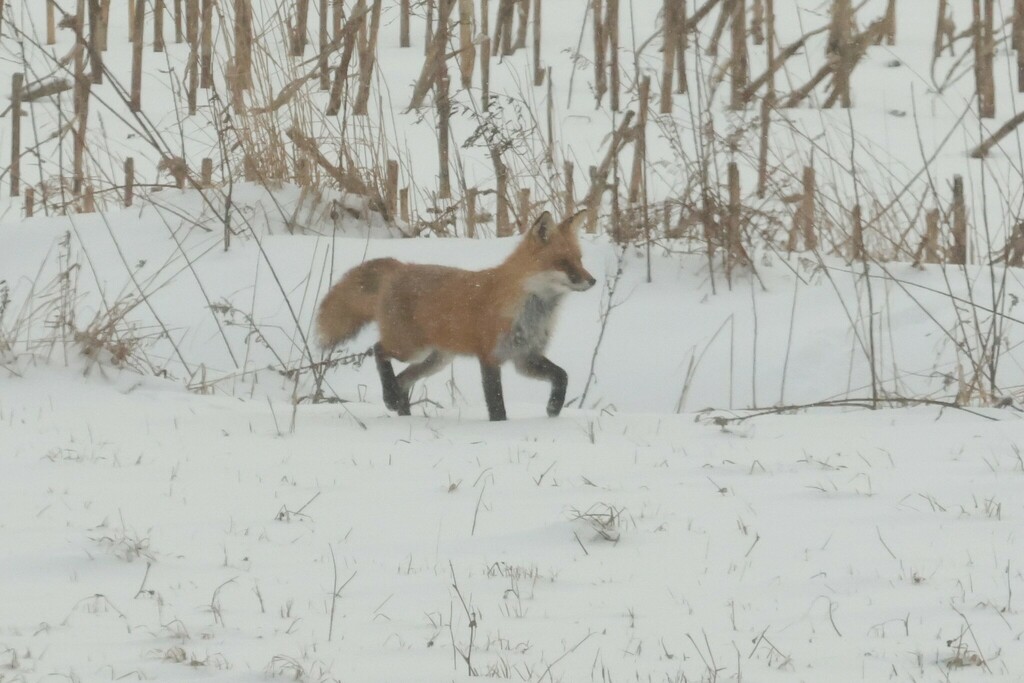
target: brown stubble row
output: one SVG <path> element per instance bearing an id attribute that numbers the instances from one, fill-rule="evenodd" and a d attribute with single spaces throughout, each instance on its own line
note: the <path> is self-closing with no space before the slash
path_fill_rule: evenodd
<path id="1" fill-rule="evenodd" d="M 688 94 L 687 51 L 719 54 L 721 37 L 728 36 L 730 48 L 714 77 L 729 77 L 729 106 L 737 111 L 759 106 L 756 197 L 772 199 L 771 131 L 775 109 L 802 105 L 822 84 L 828 86 L 823 106 L 851 106 L 850 76 L 871 44 L 896 41 L 896 0 L 888 1 L 884 15 L 859 30 L 852 0 L 834 0 L 825 63 L 806 83 L 796 84 L 788 94 L 777 94 L 775 77 L 812 34 L 776 49 L 774 0 L 705 0 L 690 12 L 685 0 L 662 0 L 658 115 L 648 114 L 651 82 L 644 77 L 622 92 L 619 0 L 591 0 L 588 9 L 594 49 L 593 66 L 595 105 L 618 113 L 627 94 L 631 108 L 613 116 L 613 126 L 600 159 L 586 170 L 590 182 L 582 198 L 576 198 L 576 163 L 568 156 L 556 165 L 559 147 L 552 121 L 552 82 L 548 79 L 548 121 L 543 159 L 516 158 L 509 144 L 488 143 L 494 181 L 492 186 L 466 185 L 452 126 L 453 88 L 480 90 L 479 109 L 485 117 L 494 100 L 488 87 L 492 57 L 507 58 L 529 48 L 535 84 L 543 84 L 541 0 L 497 0 L 493 18 L 488 0 L 434 0 L 427 5 L 425 57 L 407 108 L 420 111 L 430 99 L 437 126 L 438 173 L 434 184 L 400 186 L 401 177 L 411 175 L 398 146 L 382 137 L 369 164 L 336 142 L 311 155 L 309 141 L 319 116 L 342 118 L 343 128 L 368 115 L 376 96 L 374 76 L 384 0 L 356 0 L 347 13 L 339 0 L 289 0 L 288 52 L 303 60 L 310 49 L 307 24 L 318 21 L 315 61 L 298 63 L 294 80 L 282 88 L 272 85 L 266 42 L 274 33 L 254 27 L 251 3 L 244 0 L 124 0 L 131 13 L 132 70 L 128 98 L 129 111 L 145 112 L 144 48 L 163 51 L 165 20 L 173 13 L 174 37 L 189 49 L 183 87 L 189 115 L 200 115 L 200 91 L 213 93 L 219 78 L 226 84 L 231 117 L 244 179 L 260 182 L 295 181 L 335 189 L 363 188 L 390 220 L 409 214 L 404 230 L 452 232 L 454 209 L 466 216 L 466 231 L 479 236 L 489 221 L 496 235 L 513 234 L 546 200 L 567 211 L 581 207 L 588 213 L 587 230 L 597 233 L 609 195 L 614 199 L 607 230 L 620 239 L 641 239 L 689 224 L 700 225 L 706 247 L 742 261 L 737 244 L 749 239 L 749 210 L 717 220 L 715 207 L 734 207 L 740 169 L 728 170 L 728 181 L 720 186 L 703 159 L 696 182 L 702 189 L 696 207 L 669 197 L 652 210 L 646 184 L 648 125 L 671 125 L 675 95 Z M 98 181 L 90 177 L 88 143 L 91 86 L 101 84 L 111 0 L 80 0 L 72 29 L 79 35 L 74 54 L 72 188 L 79 198 Z M 981 116 L 994 113 L 992 0 L 971 0 L 975 13 L 971 31 Z M 803 172 L 801 199 L 795 203 L 782 196 L 794 227 L 783 241 L 788 248 L 816 249 L 823 244 L 814 211 L 813 160 Z M 968 240 L 951 219 L 938 236 L 926 225 L 923 251 L 906 247 L 906 252 L 963 263 Z M 211 187 L 228 180 L 213 178 L 213 167 L 232 169 L 233 162 L 201 160 L 199 172 L 165 148 L 174 186 Z M 865 214 L 857 243 L 846 252 L 858 255 L 870 252 L 877 221 Z M 409 45 L 414 3 L 396 0 L 401 45 Z M 939 14 L 935 51 L 947 50 L 957 38 L 945 13 Z M 767 66 L 759 76 L 751 74 L 747 43 L 766 44 Z M 13 135 L 10 177 L 12 195 L 20 191 L 20 135 Z M 46 43 L 54 42 L 59 16 L 54 4 L 47 3 Z M 131 182 L 118 183 L 125 204 L 136 199 L 139 187 L 134 164 Z M 321 113 L 305 83 L 313 78 L 327 94 L 327 105 Z M 980 157 L 1021 121 L 1014 117 L 976 152 Z M 1014 41 L 1024 32 L 1024 0 L 1015 0 Z M 630 154 L 631 170 L 620 189 L 615 170 L 623 153 Z M 13 92 L 12 109 L 19 112 L 26 87 L 23 77 Z M 226 41 L 225 59 L 214 59 L 214 35 Z M 701 27 L 710 28 L 710 41 L 698 46 L 692 38 Z M 944 233 L 956 241 L 948 250 L 934 246 Z M 293 112 L 291 124 L 281 126 L 277 112 Z M 448 64 L 454 58 L 459 77 L 450 76 Z M 146 21 L 152 23 L 152 41 L 146 42 Z M 718 148 L 709 137 L 708 155 Z M 227 20 L 230 31 L 217 27 Z"/>

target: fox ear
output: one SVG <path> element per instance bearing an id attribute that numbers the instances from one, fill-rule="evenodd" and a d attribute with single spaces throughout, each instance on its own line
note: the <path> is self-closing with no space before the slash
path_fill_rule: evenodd
<path id="1" fill-rule="evenodd" d="M 556 226 L 552 216 L 548 211 L 544 211 L 536 220 L 530 229 L 529 234 L 533 236 L 541 242 L 546 243 L 550 238 Z"/>
<path id="2" fill-rule="evenodd" d="M 587 211 L 583 209 L 561 222 L 560 229 L 567 233 L 577 233 L 585 221 Z"/>

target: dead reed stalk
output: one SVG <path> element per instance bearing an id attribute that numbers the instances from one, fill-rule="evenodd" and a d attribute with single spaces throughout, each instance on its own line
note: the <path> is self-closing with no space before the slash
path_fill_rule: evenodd
<path id="1" fill-rule="evenodd" d="M 464 202 L 464 206 L 466 217 L 466 236 L 473 239 L 476 235 L 476 229 L 477 213 L 476 209 L 477 201 L 477 191 L 476 187 L 466 188 L 466 193 Z"/>
<path id="2" fill-rule="evenodd" d="M 1014 12 L 1012 22 L 1012 48 L 1017 52 L 1017 88 L 1018 92 L 1024 92 L 1024 0 L 1015 0 L 1014 7 Z"/>
<path id="3" fill-rule="evenodd" d="M 706 53 L 710 56 L 717 56 L 719 52 L 719 46 L 721 37 L 726 29 L 733 14 L 733 5 L 736 0 L 722 0 L 720 4 L 721 8 L 717 19 L 706 48 Z M 699 20 L 691 22 L 695 28 Z M 696 12 L 695 17 L 700 16 L 700 12 Z"/>
<path id="4" fill-rule="evenodd" d="M 459 47 L 458 58 L 462 88 L 468 90 L 472 85 L 472 78 L 475 62 L 475 50 L 473 30 L 474 26 L 474 11 L 473 0 L 458 0 L 459 6 Z"/>
<path id="5" fill-rule="evenodd" d="M 357 94 L 353 110 L 354 115 L 367 115 L 371 81 L 375 60 L 380 23 L 382 0 L 375 0 L 371 12 L 369 35 L 365 45 L 361 45 L 359 58 L 360 62 L 359 83 Z"/>
<path id="6" fill-rule="evenodd" d="M 633 163 L 628 196 L 630 204 L 635 204 L 639 201 L 643 178 L 647 165 L 646 131 L 649 107 L 650 76 L 644 76 L 640 84 L 638 96 L 639 102 L 639 110 L 634 138 L 634 150 Z"/>
<path id="7" fill-rule="evenodd" d="M 47 2 L 46 7 L 46 45 L 52 45 L 56 43 L 56 29 L 55 6 L 53 3 Z"/>
<path id="8" fill-rule="evenodd" d="M 802 191 L 799 204 L 793 218 L 793 223 L 789 235 L 787 248 L 790 252 L 796 250 L 799 237 L 803 236 L 805 249 L 813 252 L 817 247 L 818 241 L 815 229 L 815 171 L 814 166 L 804 166 L 802 180 Z"/>
<path id="9" fill-rule="evenodd" d="M 527 30 L 531 11 L 531 0 L 516 0 L 518 20 L 518 27 L 514 44 L 514 50 L 523 49 L 526 47 Z"/>
<path id="10" fill-rule="evenodd" d="M 833 79 L 834 90 L 843 108 L 851 108 L 850 78 L 854 63 L 851 35 L 853 28 L 854 17 L 851 0 L 836 0 L 833 9 L 832 24 L 830 28 L 830 42 L 831 60 L 834 74 Z"/>
<path id="11" fill-rule="evenodd" d="M 672 97 L 673 75 L 675 64 L 675 51 L 677 42 L 676 37 L 678 19 L 676 9 L 679 4 L 678 0 L 664 0 L 663 9 L 662 44 L 663 59 L 660 104 L 660 114 L 672 114 Z"/>
<path id="12" fill-rule="evenodd" d="M 493 54 L 505 56 L 513 54 L 515 48 L 513 42 L 513 25 L 515 5 L 515 0 L 499 0 L 497 15 L 495 25 L 493 43 Z"/>
<path id="13" fill-rule="evenodd" d="M 676 59 L 675 75 L 676 81 L 676 94 L 683 94 L 687 92 L 688 84 L 686 70 L 686 52 L 688 48 L 687 25 L 687 5 L 686 0 L 677 0 L 675 17 L 676 37 L 676 43 L 674 47 L 674 52 Z"/>
<path id="14" fill-rule="evenodd" d="M 213 24 L 214 14 L 213 10 L 214 0 L 202 0 L 202 24 L 200 52 L 200 87 L 204 89 L 213 88 L 213 70 L 212 66 L 213 48 Z"/>
<path id="15" fill-rule="evenodd" d="M 165 48 L 163 29 L 165 9 L 165 0 L 155 0 L 154 14 L 153 19 L 153 50 L 158 53 L 164 52 Z M 93 2 L 98 2 L 98 0 L 90 0 Z"/>
<path id="16" fill-rule="evenodd" d="M 251 88 L 252 84 L 252 19 L 251 6 L 249 0 L 234 0 L 235 14 L 234 37 L 235 48 L 234 61 L 234 76 L 236 89 L 244 90 Z"/>
<path id="17" fill-rule="evenodd" d="M 763 198 L 766 191 L 768 172 L 768 156 L 770 136 L 770 120 L 774 97 L 774 93 L 770 91 L 762 98 L 761 104 L 760 125 L 760 141 L 758 161 L 757 197 Z"/>
<path id="18" fill-rule="evenodd" d="M 993 0 L 979 0 L 972 0 L 972 10 L 973 24 L 972 39 L 975 57 L 975 75 L 978 98 L 979 114 L 980 118 L 995 118 L 995 86 L 993 65 L 995 46 L 993 26 Z"/>
<path id="19" fill-rule="evenodd" d="M 199 84 L 199 29 L 200 19 L 199 14 L 200 0 L 187 0 L 186 9 L 186 36 L 189 47 L 189 55 L 186 67 L 187 93 L 188 115 L 195 115 L 197 110 L 197 91 Z"/>
<path id="20" fill-rule="evenodd" d="M 213 162 L 212 158 L 203 158 L 201 161 L 201 165 L 200 188 L 207 189 L 213 187 Z"/>
<path id="21" fill-rule="evenodd" d="M 399 163 L 395 160 L 388 160 L 386 167 L 386 199 L 390 215 L 394 216 L 398 216 L 398 195 Z"/>
<path id="22" fill-rule="evenodd" d="M 406 48 L 410 46 L 410 0 L 400 0 L 400 47 Z"/>
<path id="23" fill-rule="evenodd" d="M 765 39 L 764 22 L 765 9 L 764 6 L 764 0 L 753 0 L 751 15 L 751 34 L 754 45 L 762 45 Z"/>
<path id="24" fill-rule="evenodd" d="M 896 33 L 897 29 L 896 16 L 896 0 L 888 0 L 885 14 L 883 19 L 885 26 L 884 31 L 886 44 L 891 46 L 896 44 Z"/>
<path id="25" fill-rule="evenodd" d="M 953 246 L 950 255 L 950 263 L 964 266 L 967 262 L 967 215 L 964 194 L 963 176 L 955 175 L 953 179 L 953 204 L 952 208 L 953 220 L 952 232 Z"/>
<path id="26" fill-rule="evenodd" d="M 451 103 L 449 97 L 449 91 L 450 83 L 447 74 L 443 74 L 436 82 L 435 105 L 437 111 L 438 123 L 439 178 L 438 199 L 451 199 L 451 194 L 449 150 L 450 140 L 450 127 Z"/>
<path id="27" fill-rule="evenodd" d="M 425 28 L 424 49 L 424 56 L 428 55 L 429 48 L 433 41 L 433 25 L 434 21 L 433 17 L 435 0 L 426 0 Z"/>
<path id="28" fill-rule="evenodd" d="M 865 261 L 866 255 L 864 240 L 864 232 L 861 208 L 860 204 L 855 204 L 852 211 L 852 251 L 851 256 L 853 261 L 860 262 Z"/>
<path id="29" fill-rule="evenodd" d="M 1016 129 L 1022 123 L 1024 123 L 1024 110 L 1007 121 L 998 129 L 987 138 L 970 153 L 971 158 L 984 158 L 992 148 L 997 145 L 1000 141 Z"/>
<path id="30" fill-rule="evenodd" d="M 926 214 L 926 232 L 915 254 L 914 261 L 915 266 L 924 263 L 928 263 L 932 264 L 940 262 L 939 253 L 939 226 L 940 214 L 938 209 L 931 209 Z"/>
<path id="31" fill-rule="evenodd" d="M 731 288 L 731 276 L 733 267 L 736 265 L 742 250 L 741 225 L 742 200 L 740 186 L 739 170 L 736 162 L 729 162 L 727 169 L 728 189 L 729 197 L 726 232 L 726 277 Z"/>
<path id="32" fill-rule="evenodd" d="M 319 81 L 319 87 L 321 91 L 328 91 L 331 84 L 328 47 L 330 42 L 330 29 L 329 0 L 320 0 L 319 5 L 318 65 Z"/>
<path id="33" fill-rule="evenodd" d="M 491 40 L 488 31 L 489 15 L 488 0 L 481 0 L 481 29 L 482 39 L 479 49 L 479 53 L 481 76 L 481 107 L 485 112 L 489 110 L 490 91 L 490 78 Z"/>
<path id="34" fill-rule="evenodd" d="M 534 0 L 533 42 L 534 82 L 534 86 L 539 86 L 543 84 L 545 70 L 541 62 L 542 28 L 542 0 Z"/>
<path id="35" fill-rule="evenodd" d="M 532 224 L 530 190 L 529 188 L 524 187 L 519 189 L 518 206 L 518 213 L 519 233 L 524 233 L 529 227 Z"/>
<path id="36" fill-rule="evenodd" d="M 497 237 L 505 237 L 511 235 L 508 213 L 508 172 L 507 167 L 501 158 L 501 151 L 497 145 L 489 145 L 489 151 L 495 171 L 496 187 L 496 211 L 495 224 Z"/>
<path id="37" fill-rule="evenodd" d="M 309 0 L 296 0 L 296 6 L 294 24 L 292 25 L 290 35 L 290 45 L 291 55 L 295 57 L 299 57 L 303 56 L 306 46 L 309 5 Z"/>
<path id="38" fill-rule="evenodd" d="M 439 29 L 433 36 L 427 50 L 427 54 L 420 74 L 414 87 L 408 110 L 418 109 L 422 104 L 424 99 L 434 85 L 435 81 L 441 76 L 442 70 L 446 70 L 444 64 L 446 57 L 446 46 L 448 18 L 451 11 L 455 4 L 455 0 L 442 0 L 439 10 Z"/>
<path id="39" fill-rule="evenodd" d="M 731 100 L 730 107 L 736 111 L 745 108 L 747 100 L 745 94 L 749 78 L 748 58 L 746 40 L 746 7 L 745 0 L 733 0 L 733 13 L 731 21 L 731 43 L 732 53 L 730 61 L 731 65 Z"/>
<path id="40" fill-rule="evenodd" d="M 11 118 L 11 157 L 9 169 L 11 188 L 11 196 L 20 196 L 20 173 L 21 139 L 22 95 L 24 80 L 24 73 L 15 73 L 12 77 L 10 114 Z"/>
<path id="41" fill-rule="evenodd" d="M 610 77 L 609 81 L 610 95 L 610 107 L 613 112 L 619 111 L 620 99 L 619 43 L 619 0 L 605 0 L 606 14 L 604 29 L 608 37 L 609 63 Z"/>
<path id="42" fill-rule="evenodd" d="M 584 203 L 593 214 L 595 219 L 597 210 L 600 205 L 604 193 L 608 188 L 608 175 L 617 165 L 616 163 L 621 150 L 633 136 L 633 119 L 636 114 L 632 111 L 627 111 L 612 134 L 608 150 L 598 166 L 592 167 L 591 176 L 591 185 Z"/>
<path id="43" fill-rule="evenodd" d="M 949 15 L 948 6 L 948 0 L 939 0 L 937 18 L 933 46 L 933 62 L 939 58 L 943 50 L 948 47 L 951 56 L 953 53 L 953 45 L 955 33 L 955 25 L 952 19 Z"/>
<path id="44" fill-rule="evenodd" d="M 131 207 L 134 200 L 135 172 L 134 165 L 134 158 L 130 157 L 124 161 L 124 207 Z"/>
<path id="45" fill-rule="evenodd" d="M 604 0 L 591 0 L 593 19 L 594 57 L 594 69 L 595 73 L 594 86 L 596 104 L 600 108 L 604 94 L 607 90 L 607 78 L 605 61 L 607 40 L 604 28 L 604 21 L 603 10 Z"/>
<path id="46" fill-rule="evenodd" d="M 144 32 L 145 5 L 143 0 L 135 0 L 134 20 L 132 32 L 137 39 L 133 40 L 130 112 L 141 112 L 142 69 L 143 51 L 144 41 L 142 37 Z"/>
<path id="47" fill-rule="evenodd" d="M 576 211 L 576 206 L 574 182 L 574 163 L 570 160 L 566 160 L 563 167 L 564 191 L 564 208 L 563 215 L 568 216 L 573 215 Z"/>
<path id="48" fill-rule="evenodd" d="M 105 45 L 101 45 L 101 40 L 104 29 L 104 19 L 100 0 L 88 0 L 89 33 L 88 46 L 92 73 L 91 77 L 93 83 L 100 84 L 103 80 L 103 62 L 102 49 L 105 49 Z"/>

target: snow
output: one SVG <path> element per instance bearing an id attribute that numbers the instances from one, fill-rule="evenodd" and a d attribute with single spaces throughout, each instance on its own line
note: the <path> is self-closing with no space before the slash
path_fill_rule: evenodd
<path id="1" fill-rule="evenodd" d="M 132 675 L 169 680 L 215 675 L 228 680 L 259 679 L 275 657 L 293 657 L 310 675 L 352 680 L 466 680 L 466 666 L 451 650 L 469 647 L 470 626 L 454 583 L 477 620 L 472 668 L 534 679 L 549 667 L 555 680 L 702 679 L 713 656 L 722 679 L 771 680 L 933 680 L 943 672 L 964 680 L 976 667 L 948 671 L 949 659 L 980 653 L 995 674 L 977 673 L 986 680 L 1014 680 L 1024 664 L 1013 587 L 1021 581 L 1018 489 L 1024 474 L 1018 447 L 1022 425 L 999 411 L 947 412 L 929 408 L 764 417 L 721 428 L 687 415 L 611 415 L 570 409 L 562 419 L 522 418 L 490 425 L 479 407 L 399 420 L 372 404 L 300 407 L 292 432 L 289 404 L 189 394 L 172 385 L 122 373 L 104 381 L 57 369 L 37 369 L 0 387 L 5 459 L 2 581 L 3 643 L 19 661 L 10 676 L 72 675 L 88 681 Z M 580 515 L 606 522 L 615 518 L 604 538 Z M 197 664 L 169 662 L 177 647 Z M 329 641 L 331 595 L 341 582 Z"/>
<path id="2" fill-rule="evenodd" d="M 582 236 L 584 263 L 599 285 L 565 297 L 548 354 L 569 373 L 569 405 L 557 420 L 544 416 L 548 386 L 504 370 L 508 423 L 487 423 L 477 363 L 467 358 L 417 386 L 410 419 L 385 411 L 375 368 L 360 355 L 376 338 L 371 328 L 335 355 L 352 357 L 327 372 L 321 388 L 329 403 L 314 403 L 312 321 L 318 300 L 340 273 L 370 257 L 480 268 L 500 263 L 519 239 L 468 239 L 459 215 L 451 238 L 404 238 L 353 195 L 312 196 L 292 185 L 232 185 L 234 235 L 225 251 L 221 194 L 170 189 L 142 192 L 131 210 L 101 194 L 102 213 L 21 217 L 20 199 L 0 202 L 0 680 L 462 681 L 481 676 L 530 681 L 1019 681 L 1024 674 L 1022 452 L 1020 270 L 987 263 L 1020 209 L 1020 164 L 1013 135 L 982 165 L 965 153 L 1024 103 L 998 75 L 998 120 L 963 123 L 974 90 L 969 75 L 937 88 L 954 57 L 929 64 L 935 10 L 898 2 L 898 44 L 872 48 L 853 76 L 854 110 L 789 109 L 773 134 L 774 198 L 796 191 L 802 164 L 818 163 L 824 243 L 820 256 L 780 250 L 791 207 L 772 198 L 758 205 L 752 191 L 756 111 L 726 112 L 723 91 L 677 96 L 674 118 L 651 117 L 651 198 L 693 201 L 698 109 L 734 147 L 720 155 L 740 162 L 746 203 L 765 212 L 752 269 L 710 270 L 699 239 L 657 240 L 648 263 L 643 247 L 619 248 L 604 235 Z M 344 132 L 363 164 L 382 154 L 402 161 L 401 180 L 423 212 L 437 175 L 433 113 L 403 112 L 422 44 L 414 23 L 414 59 L 397 47 L 396 8 L 386 3 L 379 57 L 384 97 Z M 576 161 L 577 179 L 602 156 L 616 116 L 592 102 L 591 41 L 584 39 L 570 107 L 568 86 L 585 2 L 544 2 L 544 62 L 553 66 L 558 156 Z M 187 53 L 171 44 L 164 58 L 147 51 L 144 109 L 158 132 L 191 161 L 220 154 L 211 110 L 182 123 L 168 99 Z M 970 267 L 910 266 L 902 242 L 916 248 L 922 208 L 948 207 L 951 176 L 964 174 L 973 225 Z M 123 156 L 137 157 L 140 181 L 164 181 L 136 120 L 119 119 L 110 79 L 97 89 L 90 139 L 110 157 L 91 160 L 91 171 L 108 185 Z M 533 64 L 522 53 L 491 66 L 504 129 L 542 127 L 546 88 L 529 89 Z M 37 102 L 30 113 L 42 146 L 22 164 L 26 183 L 56 174 L 58 108 Z M 868 240 L 887 261 L 851 265 L 843 258 L 845 214 L 859 195 L 869 221 Z M 780 46 L 826 21 L 827 2 L 777 2 Z M 41 20 L 42 3 L 6 3 L 0 83 L 23 64 L 11 51 L 10 28 Z M 485 148 L 457 149 L 466 185 L 494 183 Z M 55 48 L 23 44 L 30 72 L 46 73 L 72 43 L 66 30 Z M 803 83 L 822 58 L 824 34 L 779 77 L 787 86 Z M 454 139 L 464 141 L 481 121 L 455 86 Z M 654 31 L 661 2 L 630 3 L 639 44 Z M 969 382 L 990 369 L 984 350 L 994 337 L 1002 350 L 994 395 Z M 539 155 L 536 138 L 522 139 L 507 163 L 521 177 Z M 867 410 L 873 382 L 883 396 L 928 398 L 932 404 Z M 128 52 L 122 39 L 112 40 L 108 63 L 127 82 Z M 558 211 L 549 177 L 535 176 L 534 197 Z M 657 75 L 661 56 L 652 46 L 641 55 L 641 70 Z M 339 122 L 310 119 L 315 135 L 341 135 Z M 127 31 L 123 5 L 113 9 L 112 37 Z M 623 70 L 633 82 L 632 39 L 623 43 Z M 1001 47 L 996 66 L 1009 74 L 1015 56 Z M 971 11 L 964 0 L 951 3 L 960 27 Z M 713 62 L 705 57 L 689 68 L 706 79 Z M 763 68 L 764 50 L 752 50 L 752 74 Z M 861 16 L 877 17 L 885 2 L 873 1 Z M 277 6 L 255 2 L 262 23 Z M 298 64 L 273 75 L 287 83 Z"/>

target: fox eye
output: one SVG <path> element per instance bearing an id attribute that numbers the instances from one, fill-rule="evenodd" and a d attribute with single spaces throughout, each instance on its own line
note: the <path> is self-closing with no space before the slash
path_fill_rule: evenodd
<path id="1" fill-rule="evenodd" d="M 561 259 L 556 264 L 559 270 L 565 273 L 571 282 L 576 283 L 579 279 L 578 273 L 571 263 L 566 259 Z"/>

